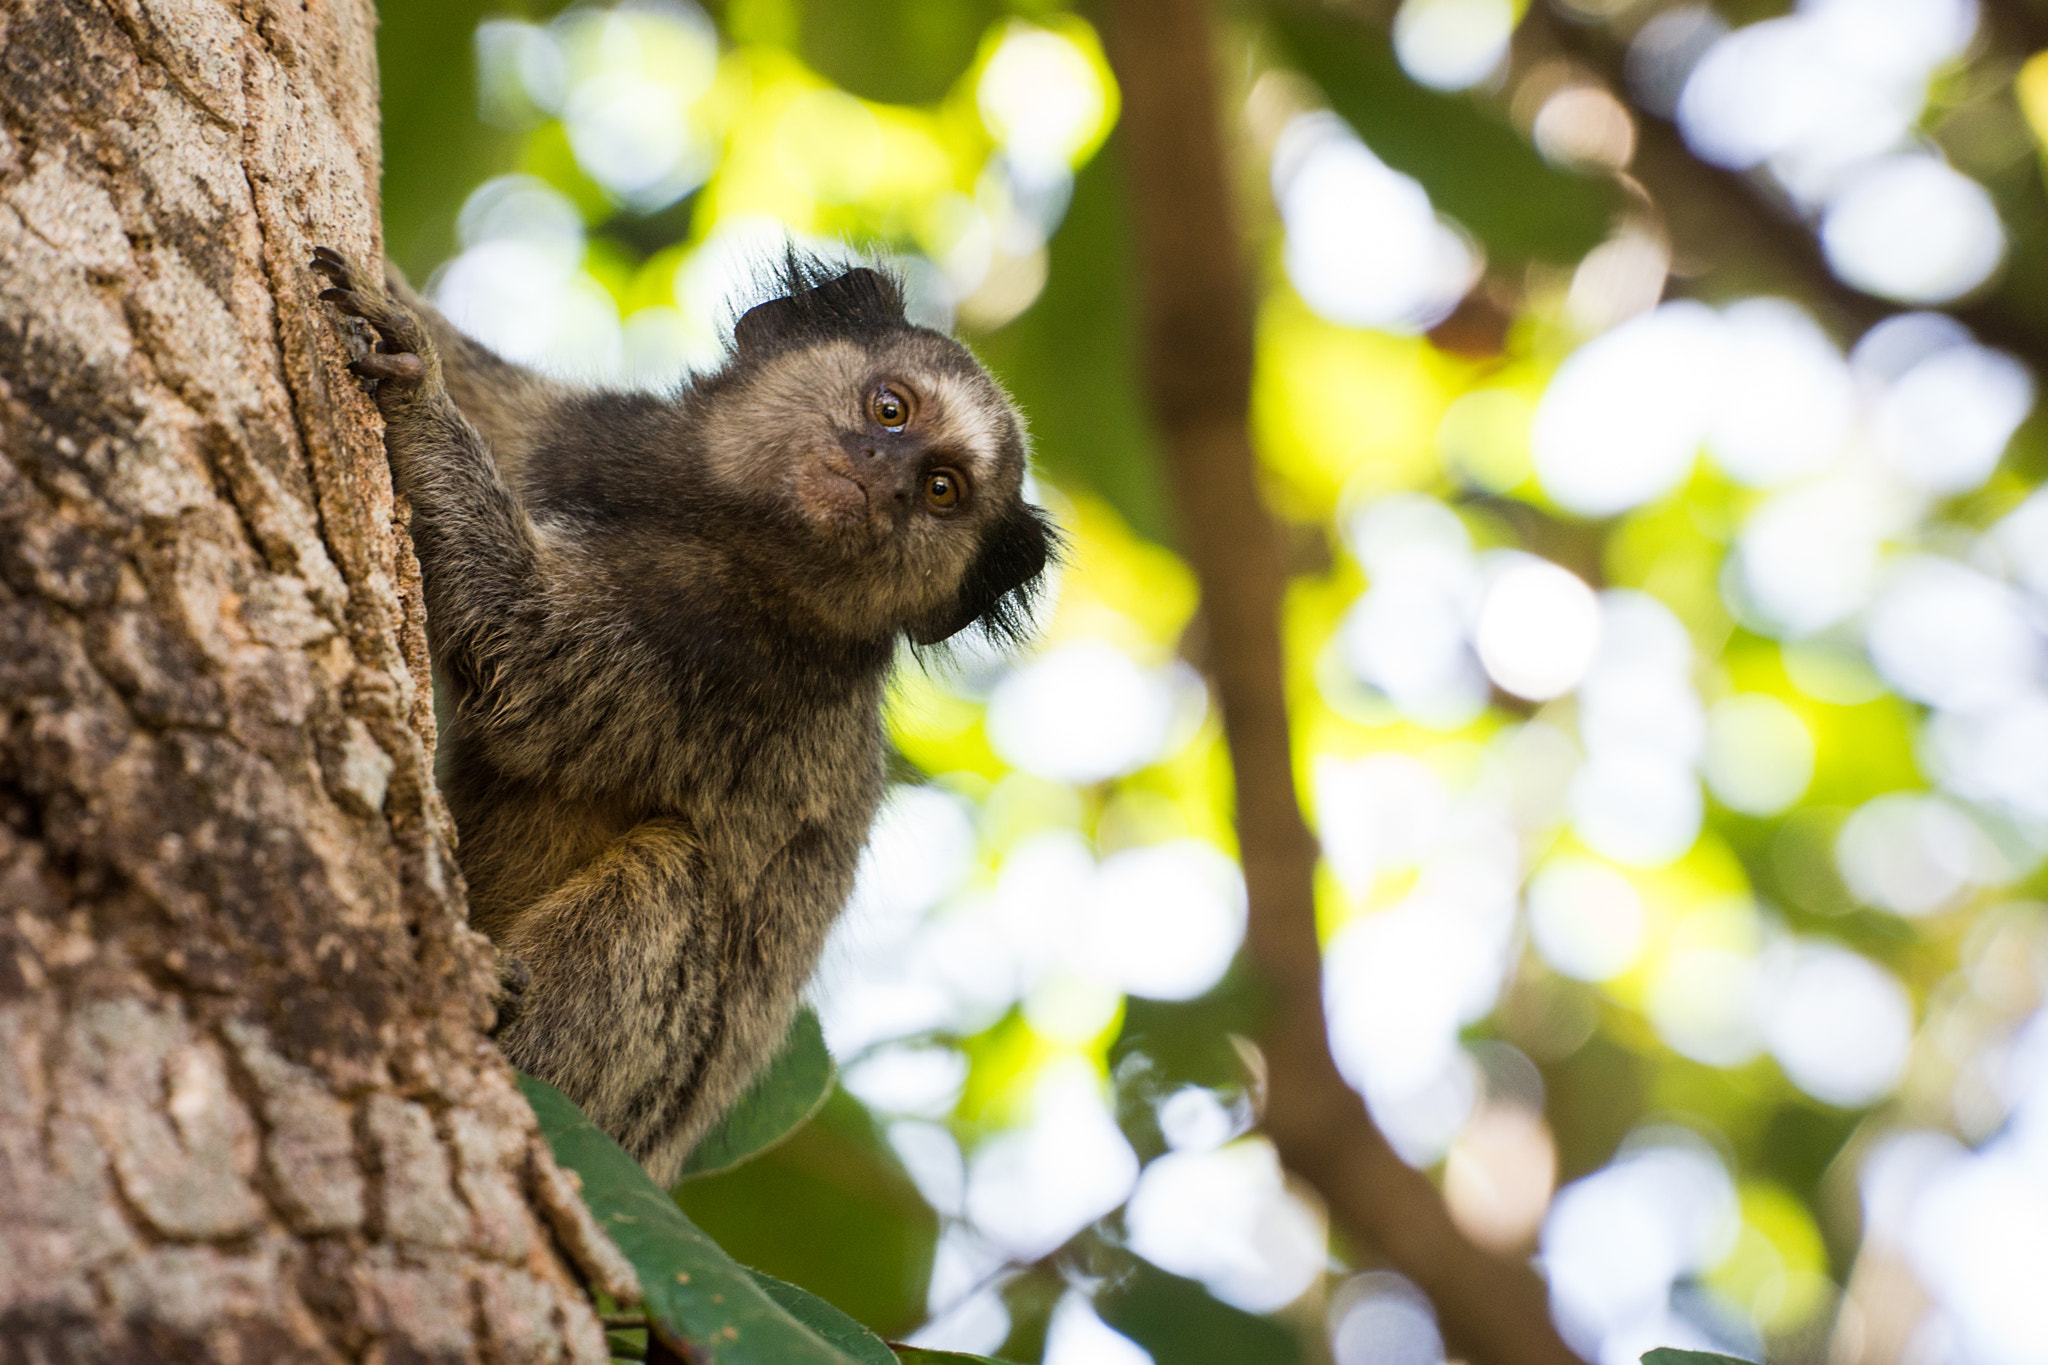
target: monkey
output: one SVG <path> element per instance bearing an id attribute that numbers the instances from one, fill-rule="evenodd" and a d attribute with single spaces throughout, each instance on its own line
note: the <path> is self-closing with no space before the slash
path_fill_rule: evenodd
<path id="1" fill-rule="evenodd" d="M 659 394 L 579 386 L 507 362 L 457 330 L 390 270 L 375 278 L 337 252 L 318 247 L 312 262 L 381 414 L 396 487 L 409 500 L 432 658 L 451 703 L 438 757 L 474 925 L 496 945 L 511 995 L 495 1037 L 512 1064 L 560 1088 L 666 1187 L 678 1180 L 690 1150 L 781 1046 L 831 925 L 844 908 L 885 783 L 884 690 L 902 640 L 927 648 L 974 629 L 1000 645 L 1019 641 L 1060 539 L 1048 515 L 1024 496 L 1028 443 L 1018 409 L 963 344 L 907 319 L 901 280 L 869 266 L 840 270 L 791 247 L 771 275 L 775 296 L 737 316 L 722 365 Z"/>

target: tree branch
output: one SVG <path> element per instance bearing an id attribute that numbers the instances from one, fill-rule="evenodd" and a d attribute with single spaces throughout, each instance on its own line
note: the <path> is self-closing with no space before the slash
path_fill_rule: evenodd
<path id="1" fill-rule="evenodd" d="M 2018 56 L 2024 57 L 2048 47 L 2048 14 L 2032 0 L 1980 0 L 1981 23 L 1994 39 L 2015 50 Z"/>
<path id="2" fill-rule="evenodd" d="M 1200 0 L 1118 0 L 1109 13 L 1109 50 L 1125 94 L 1122 129 L 1134 217 L 1150 401 L 1163 436 L 1187 550 L 1199 579 L 1236 785 L 1237 822 L 1250 901 L 1247 953 L 1271 1000 L 1261 1040 L 1270 1074 L 1265 1127 L 1286 1165 L 1316 1187 L 1345 1231 L 1377 1250 L 1432 1297 L 1452 1348 L 1482 1365 L 1566 1365 L 1577 1360 L 1550 1323 L 1544 1286 L 1524 1264 L 1477 1248 L 1456 1229 L 1432 1183 L 1398 1159 L 1334 1064 L 1328 1046 L 1313 898 L 1316 846 L 1296 802 L 1278 620 L 1285 573 L 1279 535 L 1259 496 L 1247 428 L 1252 357 L 1252 305 L 1229 197 L 1218 123 L 1208 19 Z"/>
<path id="3" fill-rule="evenodd" d="M 1757 177 L 1732 171 L 1697 158 L 1672 124 L 1638 109 L 1637 155 L 1629 169 L 1663 212 L 1676 254 L 1744 267 L 1777 286 L 1798 291 L 1835 325 L 1858 333 L 1901 310 L 1844 283 L 1834 273 L 1814 232 Z M 1944 309 L 1984 341 L 2025 358 L 2034 368 L 2048 373 L 2048 335 L 2041 323 L 1995 290 L 1974 300 Z M 1622 48 L 1602 32 L 1556 19 L 1546 5 L 1533 5 L 1523 22 L 1524 31 L 1580 62 L 1599 76 L 1618 97 L 1627 98 Z"/>

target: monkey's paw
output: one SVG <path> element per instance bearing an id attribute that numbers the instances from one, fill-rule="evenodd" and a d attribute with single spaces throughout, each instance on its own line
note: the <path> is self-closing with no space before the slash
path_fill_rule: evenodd
<path id="1" fill-rule="evenodd" d="M 523 1008 L 525 995 L 532 982 L 531 971 L 520 957 L 501 952 L 498 964 L 498 991 L 494 999 L 496 1019 L 489 1032 L 493 1039 L 518 1018 Z"/>
<path id="2" fill-rule="evenodd" d="M 318 297 L 334 305 L 338 311 L 366 322 L 379 337 L 374 350 L 360 352 L 350 365 L 351 372 L 389 386 L 409 390 L 418 386 L 428 373 L 425 358 L 433 353 L 425 330 L 411 310 L 385 296 L 376 277 L 360 270 L 339 252 L 324 246 L 315 248 L 311 268 L 332 283 Z"/>

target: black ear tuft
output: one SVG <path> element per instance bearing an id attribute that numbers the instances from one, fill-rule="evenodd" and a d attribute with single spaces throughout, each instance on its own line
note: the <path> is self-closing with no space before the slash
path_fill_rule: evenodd
<path id="1" fill-rule="evenodd" d="M 823 339 L 868 335 L 906 326 L 903 287 L 899 281 L 881 271 L 861 266 L 840 273 L 835 265 L 790 247 L 767 283 L 781 295 L 748 310 L 734 324 L 734 342 L 741 354 L 760 355 Z"/>
<path id="2" fill-rule="evenodd" d="M 1038 507 L 1020 501 L 1003 519 L 991 527 L 980 550 L 964 576 L 960 591 L 952 606 L 909 630 L 916 645 L 933 646 L 976 624 L 993 643 L 1020 644 L 1030 629 L 1030 612 L 1048 563 L 1059 558 L 1060 537 L 1047 515 Z"/>

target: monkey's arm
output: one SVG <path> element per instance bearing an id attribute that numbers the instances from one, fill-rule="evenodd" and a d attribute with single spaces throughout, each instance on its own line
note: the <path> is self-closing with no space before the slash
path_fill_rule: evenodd
<path id="1" fill-rule="evenodd" d="M 378 347 L 351 364 L 354 372 L 377 381 L 376 399 L 386 422 L 386 446 L 400 490 L 413 504 L 412 536 L 422 565 L 428 618 L 438 661 L 471 690 L 493 676 L 503 631 L 518 617 L 534 615 L 542 600 L 541 548 L 534 526 L 503 477 L 483 437 L 451 399 L 444 382 L 440 353 L 419 317 L 366 280 L 340 255 L 319 247 L 312 265 L 335 285 L 321 294 L 342 312 L 366 321 L 380 337 Z"/>
<path id="2" fill-rule="evenodd" d="M 394 263 L 385 262 L 385 293 L 396 303 L 411 311 L 424 325 L 439 356 L 447 392 L 463 415 L 478 429 L 506 477 L 516 481 L 534 435 L 548 412 L 573 394 L 571 386 L 504 359 L 464 333 L 414 290 Z"/>

